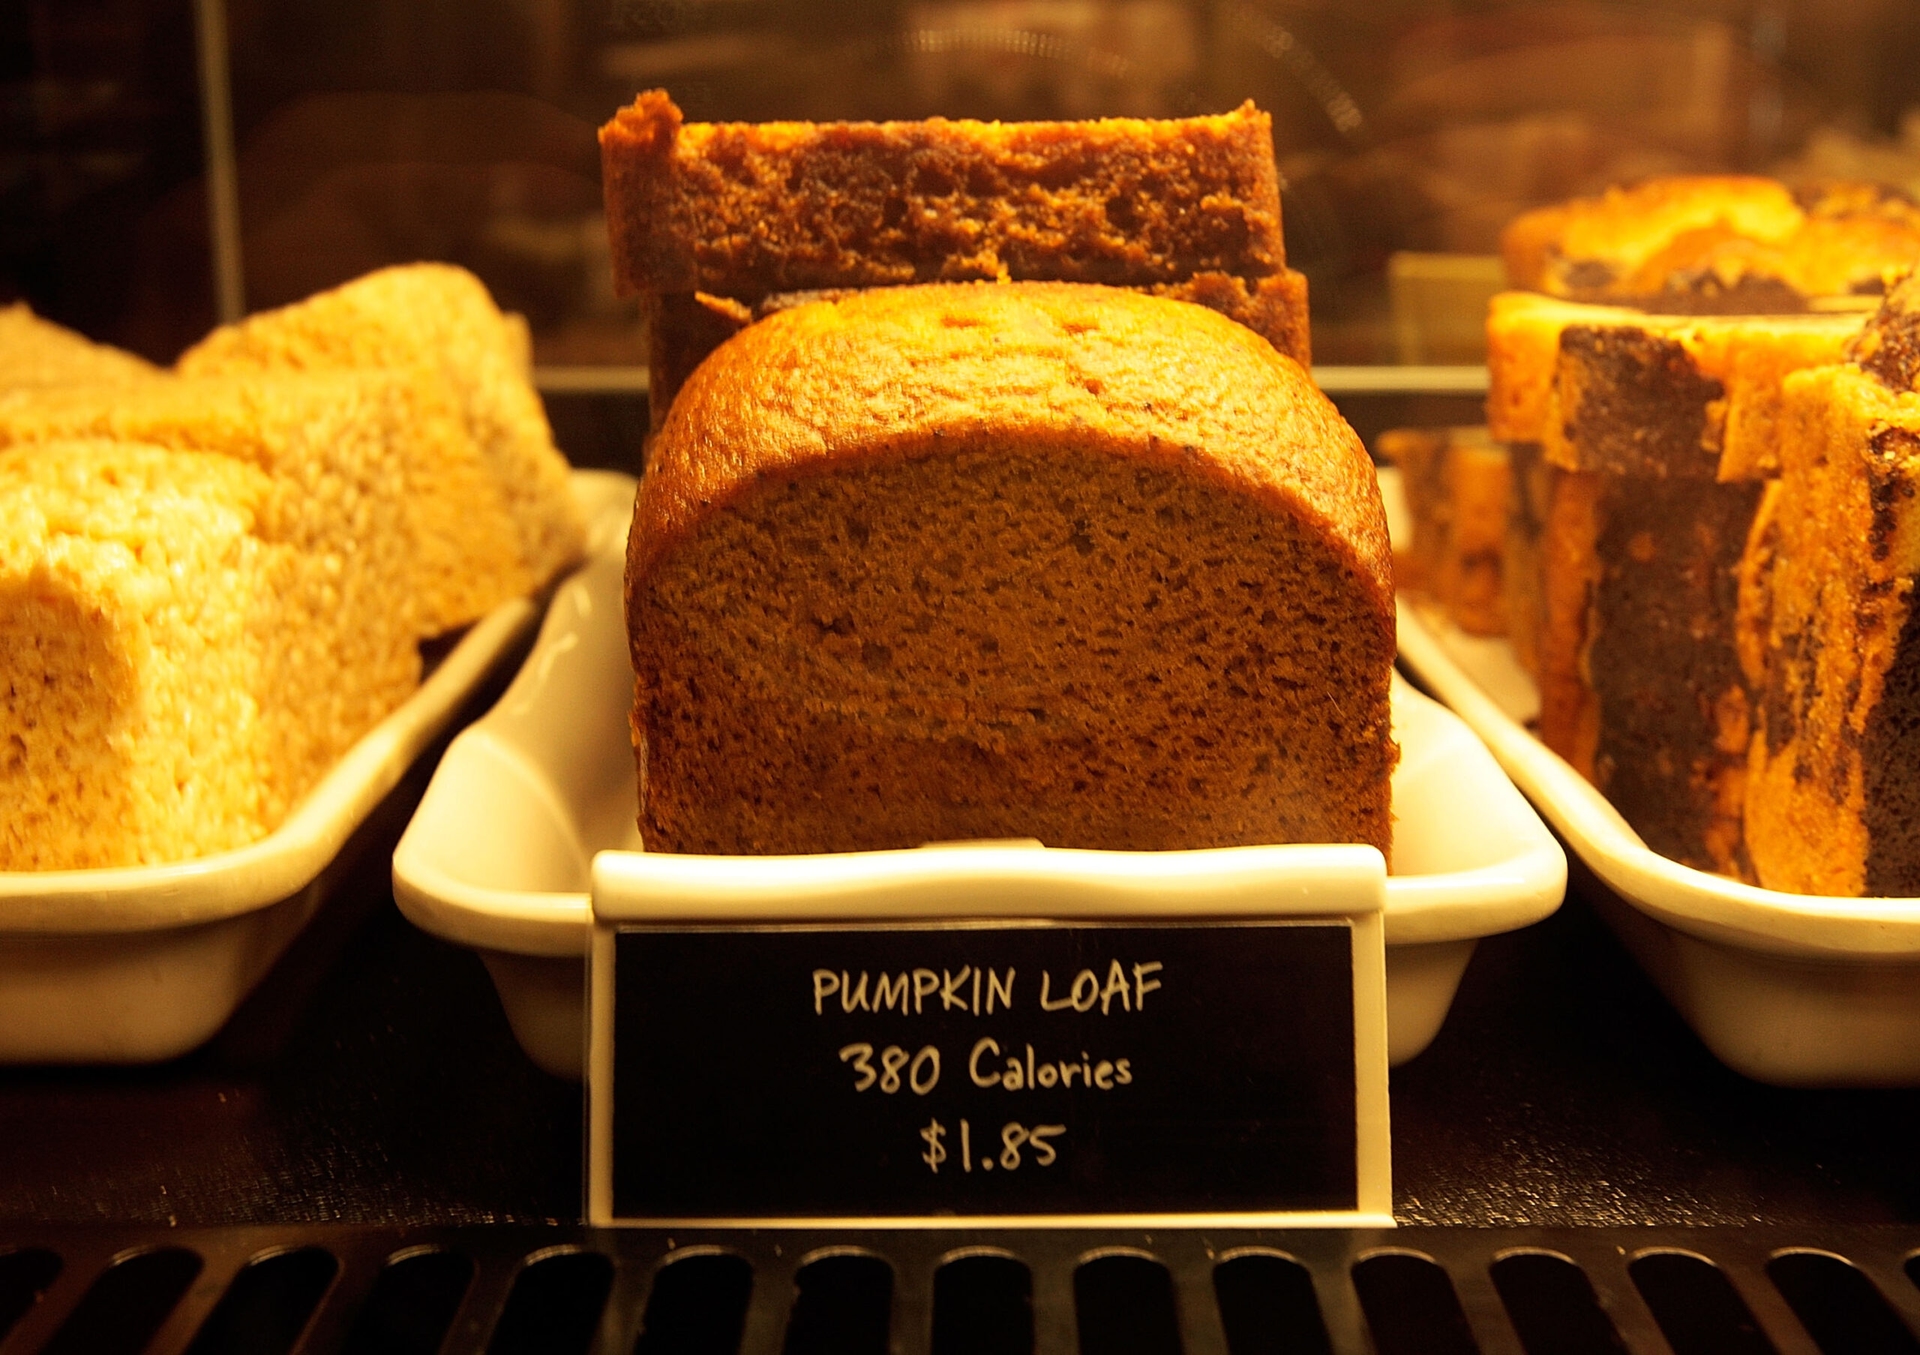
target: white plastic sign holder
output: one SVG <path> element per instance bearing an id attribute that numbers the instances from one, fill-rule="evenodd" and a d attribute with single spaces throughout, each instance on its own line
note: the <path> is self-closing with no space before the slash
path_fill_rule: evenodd
<path id="1" fill-rule="evenodd" d="M 967 843 L 894 851 L 791 857 L 711 857 L 604 851 L 593 862 L 588 1048 L 588 1221 L 595 1226 L 1391 1226 L 1383 923 L 1386 863 L 1373 847 L 1299 845 L 1153 853 L 1059 850 L 1028 843 Z"/>

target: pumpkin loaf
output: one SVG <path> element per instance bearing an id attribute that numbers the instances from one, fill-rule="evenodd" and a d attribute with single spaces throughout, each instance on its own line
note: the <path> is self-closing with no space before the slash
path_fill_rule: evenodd
<path id="1" fill-rule="evenodd" d="M 668 95 L 658 90 L 642 93 L 599 131 L 615 284 L 628 293 L 711 293 L 744 299 L 813 288 L 883 286 L 932 281 L 1050 278 L 1116 284 L 1175 282 L 1205 271 L 1264 277 L 1285 266 L 1270 119 L 1247 104 L 1229 114 L 1163 121 L 1120 118 L 1081 122 L 995 122 L 686 123 Z"/>
<path id="2" fill-rule="evenodd" d="M 1824 895 L 1920 896 L 1920 613 L 1914 603 L 1920 568 L 1920 403 L 1914 354 L 1920 351 L 1920 280 L 1899 284 L 1853 350 L 1853 361 L 1800 372 L 1786 379 L 1781 474 L 1753 528 L 1741 576 L 1741 653 L 1759 700 L 1744 804 L 1750 849 L 1759 881 L 1768 888 Z"/>
<path id="3" fill-rule="evenodd" d="M 1310 361 L 1305 277 L 1286 268 L 1269 118 L 1248 104 L 1228 114 L 1173 120 L 1111 119 L 1077 122 L 687 123 L 665 92 L 650 90 L 601 129 L 605 192 L 617 287 L 648 297 L 652 420 L 656 432 L 687 374 L 726 337 L 771 311 L 856 289 L 933 281 L 1067 280 L 1131 287 L 1209 306 L 1252 328 L 1303 365 Z"/>
<path id="4" fill-rule="evenodd" d="M 722 345 L 690 378 L 656 441 L 636 505 L 626 577 L 642 837 L 652 851 L 782 853 L 908 847 L 928 841 L 1019 836 L 1073 848 L 1166 849 L 1293 841 L 1391 843 L 1389 681 L 1394 649 L 1391 571 L 1383 511 L 1366 451 L 1301 369 L 1255 335 L 1203 306 L 1070 283 L 895 287 L 777 312 Z"/>

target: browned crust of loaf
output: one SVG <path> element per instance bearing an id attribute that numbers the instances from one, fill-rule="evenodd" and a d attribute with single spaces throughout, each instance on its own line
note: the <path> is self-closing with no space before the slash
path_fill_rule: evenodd
<path id="1" fill-rule="evenodd" d="M 1189 470 L 1324 525 L 1349 553 L 1357 576 L 1378 581 L 1378 616 L 1390 631 L 1393 613 L 1390 552 L 1372 464 L 1358 438 L 1299 366 L 1243 327 L 1204 307 L 1109 288 L 1039 283 L 884 289 L 780 312 L 717 348 L 682 389 L 654 446 L 639 495 L 629 545 L 628 587 L 707 518 L 759 481 L 830 464 L 936 455 L 946 439 L 1008 430 L 1037 441 L 1056 439 Z"/>
<path id="2" fill-rule="evenodd" d="M 839 300 L 865 289 L 837 288 L 771 294 L 751 302 L 701 293 L 652 297 L 649 315 L 650 432 L 658 432 L 677 393 L 699 363 L 720 344 L 756 320 L 806 303 Z M 1180 282 L 1155 284 L 1146 289 L 1154 295 L 1206 306 L 1253 330 L 1303 367 L 1311 365 L 1311 351 L 1307 278 L 1301 273 L 1287 270 L 1252 281 L 1221 273 L 1204 273 Z"/>
<path id="3" fill-rule="evenodd" d="M 664 91 L 644 92 L 600 129 L 607 214 L 616 284 L 624 293 L 706 291 L 740 298 L 813 288 L 1001 278 L 1146 284 L 1215 271 L 1251 277 L 1278 272 L 1286 263 L 1269 117 L 1248 103 L 1231 113 L 1176 120 L 987 123 L 972 121 L 688 124 Z"/>

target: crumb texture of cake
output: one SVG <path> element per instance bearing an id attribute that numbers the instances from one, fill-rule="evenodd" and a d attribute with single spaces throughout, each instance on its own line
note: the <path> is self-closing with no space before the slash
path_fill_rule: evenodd
<path id="1" fill-rule="evenodd" d="M 1736 646 L 1738 566 L 1763 485 L 1574 472 L 1559 476 L 1549 530 L 1546 635 L 1542 645 L 1542 739 L 1590 779 L 1654 851 L 1684 864 L 1745 879 L 1749 874 L 1740 836 L 1751 705 Z"/>
<path id="2" fill-rule="evenodd" d="M 1548 546 L 1547 525 L 1559 477 L 1565 473 L 1545 460 L 1538 442 L 1518 441 L 1503 444 L 1509 460 L 1509 495 L 1503 545 L 1502 585 L 1508 638 L 1518 664 L 1538 682 L 1541 678 L 1543 638 L 1547 625 L 1546 565 Z"/>
<path id="3" fill-rule="evenodd" d="M 1647 842 L 1672 860 L 1750 879 L 1741 830 L 1747 745 L 1755 699 L 1738 659 L 1739 572 L 1763 479 L 1775 473 L 1783 440 L 1783 390 L 1792 372 L 1838 361 L 1862 333 L 1862 314 L 1715 316 L 1657 314 L 1523 293 L 1498 295 L 1489 311 L 1490 427 L 1511 449 L 1537 449 L 1537 458 L 1513 483 L 1528 505 L 1510 518 L 1506 608 L 1518 654 L 1542 685 L 1541 737 L 1601 789 Z"/>
<path id="4" fill-rule="evenodd" d="M 1913 603 L 1920 558 L 1920 394 L 1889 387 L 1871 371 L 1851 363 L 1803 371 L 1787 380 L 1788 418 L 1781 478 L 1751 537 L 1742 575 L 1742 653 L 1760 696 L 1745 806 L 1749 842 L 1759 880 L 1766 888 L 1821 895 L 1920 896 L 1920 620 Z"/>
<path id="5" fill-rule="evenodd" d="M 520 558 L 498 491 L 436 377 L 341 370 L 174 378 L 120 391 L 79 386 L 0 399 L 0 448 L 78 438 L 125 441 L 228 456 L 254 465 L 270 477 L 272 489 L 259 511 L 273 537 L 330 560 L 338 573 L 344 604 L 354 608 L 358 593 L 372 594 L 378 606 L 361 610 L 396 649 L 468 622 L 505 598 L 524 594 L 535 585 Z"/>
<path id="6" fill-rule="evenodd" d="M 183 354 L 175 366 L 185 376 L 352 369 L 418 373 L 422 403 L 450 402 L 463 420 L 493 490 L 460 511 L 484 515 L 492 502 L 502 503 L 521 569 L 537 584 L 544 583 L 584 549 L 584 530 L 568 490 L 567 464 L 555 447 L 538 395 L 531 386 L 528 341 L 524 325 L 500 312 L 479 280 L 461 268 L 439 264 L 417 264 L 384 269 L 303 301 L 222 327 Z M 476 596 L 464 605 L 459 625 L 525 589 L 516 588 L 494 596 Z M 418 489 L 431 496 L 431 480 Z"/>
<path id="7" fill-rule="evenodd" d="M 688 123 L 664 91 L 646 91 L 600 130 L 616 285 L 627 292 L 687 293 L 700 291 L 745 298 L 801 289 L 980 279 L 1054 279 L 1143 285 L 1214 271 L 1259 276 L 1279 271 L 1285 260 L 1269 118 L 1248 104 L 1228 114 L 1160 121 L 1121 118 L 1070 122 Z"/>
<path id="8" fill-rule="evenodd" d="M 0 307 L 0 392 L 81 384 L 115 384 L 149 380 L 166 375 L 163 369 L 130 352 L 88 340 L 84 336 L 35 315 L 25 303 Z"/>
<path id="9" fill-rule="evenodd" d="M 1391 842 L 1389 680 L 1394 650 L 1391 568 L 1379 492 L 1365 450 L 1300 368 L 1249 331 L 1202 307 L 1097 286 L 1018 284 L 892 288 L 778 312 L 725 344 L 692 376 L 655 443 L 630 534 L 627 593 L 644 840 L 653 851 L 775 853 L 910 847 L 927 841 L 1018 836 L 1072 848 L 1173 849 L 1290 841 Z"/>
<path id="10" fill-rule="evenodd" d="M 7 669 L 0 750 L 0 870 L 45 870 L 158 864 L 245 845 L 263 835 L 379 713 L 404 699 L 417 677 L 417 660 L 378 651 L 361 627 L 375 618 L 343 606 L 329 562 L 275 536 L 264 520 L 276 488 L 270 475 L 235 459 L 125 443 L 81 439 L 0 451 L 0 647 Z"/>

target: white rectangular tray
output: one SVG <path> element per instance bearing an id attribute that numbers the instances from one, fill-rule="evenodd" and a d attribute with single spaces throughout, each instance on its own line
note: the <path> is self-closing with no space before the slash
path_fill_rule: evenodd
<path id="1" fill-rule="evenodd" d="M 402 911 L 422 929 L 477 950 L 487 964 L 516 1035 L 536 1064 L 558 1075 L 579 1078 L 584 1061 L 584 968 L 591 937 L 588 891 L 591 861 L 602 850 L 637 851 L 635 768 L 626 725 L 633 688 L 622 602 L 625 521 L 612 509 L 595 524 L 594 553 L 578 575 L 561 586 L 521 673 L 493 711 L 454 739 L 394 856 L 395 895 Z M 1418 1054 L 1436 1036 L 1478 938 L 1534 922 L 1557 908 L 1565 887 L 1565 855 L 1477 738 L 1451 714 L 1396 679 L 1392 710 L 1403 757 L 1392 781 L 1396 822 L 1385 918 L 1390 1058 L 1397 1064 Z M 729 858 L 706 858 L 724 872 Z"/>
<path id="2" fill-rule="evenodd" d="M 518 598 L 494 610 L 466 633 L 410 699 L 365 735 L 267 838 L 237 850 L 164 866 L 0 874 L 0 1063 L 148 1063 L 182 1055 L 213 1036 L 324 901 L 323 871 L 419 755 L 448 725 L 472 691 L 538 618 L 534 602 Z M 611 498 L 631 502 L 631 477 L 575 471 L 572 488 L 589 513 Z"/>
<path id="3" fill-rule="evenodd" d="M 1472 638 L 1402 600 L 1399 610 L 1399 653 L 1411 672 L 1464 719 L 1577 855 L 1612 892 L 1600 891 L 1595 905 L 1711 1051 L 1735 1071 L 1777 1085 L 1819 1087 L 1920 1085 L 1920 899 L 1831 898 L 1778 893 L 1684 866 L 1652 852 L 1598 791 L 1519 723 L 1538 702 L 1505 642 Z"/>

